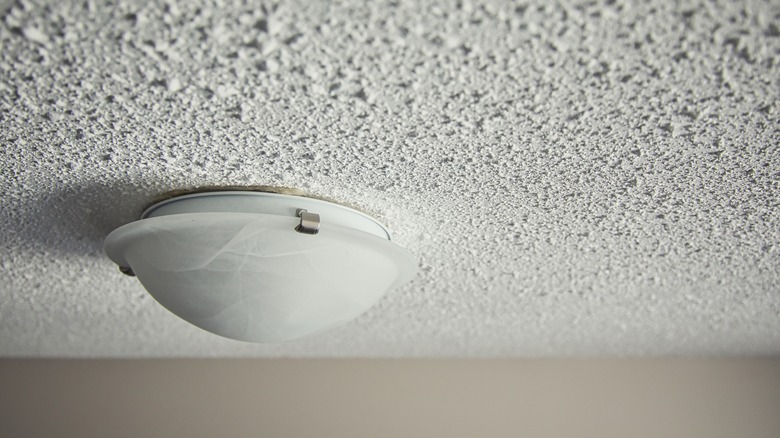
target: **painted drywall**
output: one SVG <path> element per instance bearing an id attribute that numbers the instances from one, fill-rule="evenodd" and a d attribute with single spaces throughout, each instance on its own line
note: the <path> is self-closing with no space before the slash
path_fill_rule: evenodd
<path id="1" fill-rule="evenodd" d="M 0 353 L 4 356 L 103 357 L 207 356 L 342 357 L 756 354 L 780 354 L 780 137 L 778 133 L 779 5 L 771 1 L 530 2 L 300 1 L 269 3 L 222 1 L 155 2 L 23 1 L 3 3 L 0 30 L 1 191 Z M 393 292 L 356 322 L 309 339 L 280 345 L 254 345 L 222 339 L 188 325 L 157 305 L 134 279 L 121 275 L 102 252 L 102 240 L 113 228 L 137 219 L 144 206 L 170 191 L 224 185 L 289 187 L 356 206 L 386 222 L 396 241 L 418 257 L 421 275 L 411 284 Z"/>
<path id="2" fill-rule="evenodd" d="M 252 436 L 331 437 L 504 437 L 508 436 L 581 437 L 774 438 L 780 435 L 780 362 L 765 360 L 415 360 L 14 360 L 0 360 L 0 375 L 6 377 L 0 397 L 0 433 L 6 436 L 119 437 L 157 436 L 174 437 Z"/>

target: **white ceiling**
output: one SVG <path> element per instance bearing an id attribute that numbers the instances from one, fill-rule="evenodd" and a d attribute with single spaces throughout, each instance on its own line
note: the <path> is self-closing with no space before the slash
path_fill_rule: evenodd
<path id="1" fill-rule="evenodd" d="M 2 157 L 2 276 L 0 283 L 0 354 L 4 356 L 472 356 L 780 354 L 780 30 L 778 2 L 567 2 L 563 4 L 458 1 L 428 6 L 416 1 L 306 1 L 245 5 L 237 1 L 140 2 L 52 1 L 47 3 L 22 0 L 2 6 L 0 81 Z M 226 185 L 287 186 L 357 206 L 386 222 L 398 243 L 417 255 L 422 272 L 412 284 L 394 292 L 352 324 L 301 341 L 278 345 L 256 345 L 221 339 L 181 321 L 153 301 L 135 279 L 123 276 L 102 253 L 102 239 L 115 227 L 137 219 L 143 207 L 168 191 Z"/>

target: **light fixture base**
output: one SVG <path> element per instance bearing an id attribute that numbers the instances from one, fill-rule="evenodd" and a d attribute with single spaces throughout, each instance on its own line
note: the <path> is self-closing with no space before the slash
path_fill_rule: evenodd
<path id="1" fill-rule="evenodd" d="M 319 215 L 324 223 L 330 223 L 344 226 L 366 232 L 379 237 L 390 240 L 391 236 L 385 226 L 375 219 L 354 209 L 337 204 L 312 198 L 273 193 L 246 191 L 218 191 L 191 194 L 176 197 L 157 203 L 146 209 L 142 215 L 142 219 L 178 214 L 197 213 L 244 213 L 267 214 L 294 217 L 299 217 L 299 211 L 303 210 Z"/>

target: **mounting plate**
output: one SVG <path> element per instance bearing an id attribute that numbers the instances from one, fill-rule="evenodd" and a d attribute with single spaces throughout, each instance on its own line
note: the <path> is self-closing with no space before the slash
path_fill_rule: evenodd
<path id="1" fill-rule="evenodd" d="M 176 197 L 157 203 L 146 209 L 142 215 L 142 219 L 171 215 L 191 213 L 205 213 L 222 212 L 267 214 L 294 217 L 298 217 L 298 211 L 303 210 L 319 215 L 323 225 L 331 223 L 366 232 L 387 240 L 391 239 L 390 233 L 381 223 L 365 214 L 347 207 L 326 201 L 305 197 L 263 192 L 239 191 L 222 191 L 190 194 Z"/>

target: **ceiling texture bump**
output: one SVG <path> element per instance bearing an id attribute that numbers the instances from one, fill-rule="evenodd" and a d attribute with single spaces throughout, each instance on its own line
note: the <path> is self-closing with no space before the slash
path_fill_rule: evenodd
<path id="1" fill-rule="evenodd" d="M 281 1 L 19 1 L 0 3 L 0 83 L 1 199 L 0 355 L 47 357 L 420 357 L 780 354 L 780 6 L 777 1 L 603 1 L 559 2 Z M 378 217 L 419 261 L 420 273 L 414 283 L 392 292 L 361 318 L 340 328 L 292 343 L 257 345 L 223 339 L 188 324 L 159 306 L 135 279 L 123 276 L 102 252 L 102 240 L 114 228 L 137 219 L 143 208 L 171 191 L 224 186 L 292 187 L 312 196 L 334 199 Z"/>

